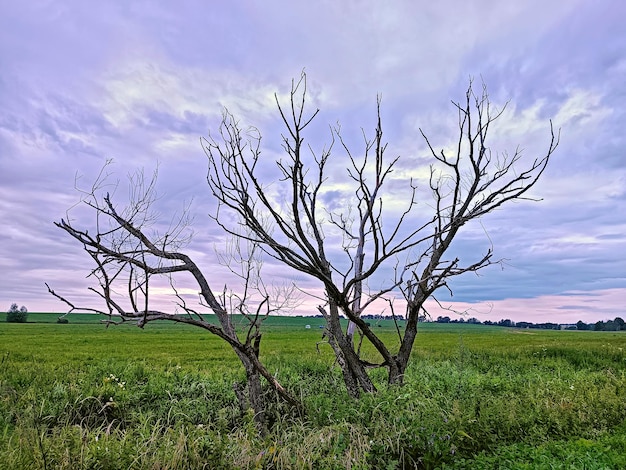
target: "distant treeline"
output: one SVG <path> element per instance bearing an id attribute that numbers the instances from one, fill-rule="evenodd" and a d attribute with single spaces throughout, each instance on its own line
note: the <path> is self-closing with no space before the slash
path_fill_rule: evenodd
<path id="1" fill-rule="evenodd" d="M 565 329 L 570 330 L 616 331 L 626 330 L 625 320 L 617 316 L 614 320 L 602 321 L 588 324 L 580 321 L 574 324 L 560 324 L 549 322 L 543 323 L 521 322 L 514 322 L 509 319 L 503 319 L 496 322 L 486 321 L 482 322 L 475 318 L 463 319 L 465 318 L 455 319 L 451 319 L 447 316 L 440 316 L 434 321 L 438 323 L 463 323 L 520 328 L 550 329 L 555 330 Z"/>
<path id="2" fill-rule="evenodd" d="M 541 323 L 523 322 L 515 322 L 509 319 L 503 319 L 496 322 L 487 320 L 482 322 L 475 317 L 467 318 L 452 319 L 448 316 L 438 316 L 434 322 L 438 323 L 469 324 L 522 328 L 528 328 L 550 330 L 580 330 L 603 331 L 626 331 L 626 323 L 621 317 L 617 317 L 613 320 L 601 321 L 589 324 L 579 321 L 574 324 L 562 324 L 550 322 Z M 404 315 L 396 315 L 364 314 L 361 318 L 365 320 L 386 320 L 405 321 Z M 419 318 L 419 322 L 433 322 L 431 318 L 422 314 Z M 323 318 L 323 315 L 307 316 L 308 317 Z"/>

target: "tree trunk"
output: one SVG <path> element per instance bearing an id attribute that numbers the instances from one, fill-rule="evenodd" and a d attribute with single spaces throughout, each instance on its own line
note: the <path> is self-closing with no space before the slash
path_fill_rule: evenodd
<path id="1" fill-rule="evenodd" d="M 413 346 L 417 334 L 418 318 L 420 309 L 423 302 L 418 303 L 418 304 L 410 306 L 408 312 L 406 325 L 400 348 L 398 353 L 394 360 L 394 367 L 389 367 L 388 383 L 393 384 L 402 384 Z"/>
<path id="2" fill-rule="evenodd" d="M 339 314 L 337 304 L 331 301 L 329 306 L 330 312 L 326 314 L 323 308 L 319 308 L 326 318 L 328 324 L 329 336 L 329 341 L 334 350 L 339 364 L 342 370 L 344 381 L 349 395 L 357 399 L 362 391 L 369 393 L 377 391 L 364 366 L 355 352 L 352 341 L 344 335 L 339 319 Z"/>
<path id="3" fill-rule="evenodd" d="M 353 398 L 359 398 L 361 390 L 357 379 L 348 366 L 342 350 L 338 345 L 333 333 L 329 331 L 329 342 L 335 354 L 337 363 L 338 363 L 342 371 L 345 386 L 349 395 Z"/>
<path id="4" fill-rule="evenodd" d="M 262 387 L 261 376 L 259 372 L 252 362 L 242 352 L 237 352 L 244 366 L 246 374 L 246 382 L 244 387 L 239 383 L 235 383 L 233 387 L 238 399 L 241 412 L 244 414 L 249 408 L 255 413 L 253 418 L 258 431 L 262 435 L 267 434 L 267 423 L 265 411 L 265 405 L 262 392 Z"/>
<path id="5" fill-rule="evenodd" d="M 261 435 L 264 435 L 267 431 L 267 423 L 264 400 L 262 390 L 261 377 L 258 371 L 253 366 L 251 369 L 246 371 L 248 394 L 250 406 L 254 413 L 254 422 Z"/>

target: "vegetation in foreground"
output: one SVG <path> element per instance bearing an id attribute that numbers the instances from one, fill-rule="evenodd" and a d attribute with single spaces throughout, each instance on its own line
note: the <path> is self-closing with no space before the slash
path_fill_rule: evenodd
<path id="1" fill-rule="evenodd" d="M 260 438 L 250 413 L 242 413 L 232 383 L 246 379 L 233 352 L 209 334 L 181 325 L 152 325 L 144 330 L 125 326 L 106 329 L 98 324 L 82 324 L 0 323 L 0 468 L 22 469 L 217 468 L 437 468 L 453 469 L 530 468 L 626 468 L 626 336 L 619 332 L 533 331 L 471 325 L 425 324 L 420 330 L 417 346 L 403 386 L 386 387 L 383 370 L 371 373 L 380 392 L 354 400 L 347 396 L 338 367 L 331 368 L 335 358 L 328 344 L 319 344 L 321 319 L 269 318 L 261 355 L 270 369 L 307 407 L 303 417 L 278 404 L 269 410 L 270 433 Z M 376 327 L 393 342 L 393 324 L 382 321 Z"/>

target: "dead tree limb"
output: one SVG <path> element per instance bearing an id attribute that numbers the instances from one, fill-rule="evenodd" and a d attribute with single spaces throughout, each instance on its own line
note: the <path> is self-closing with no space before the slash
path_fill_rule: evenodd
<path id="1" fill-rule="evenodd" d="M 79 243 L 96 264 L 88 276 L 96 281 L 89 289 L 98 295 L 104 303 L 104 308 L 80 308 L 48 286 L 49 292 L 68 306 L 71 311 L 88 311 L 107 315 L 107 324 L 133 321 L 141 328 L 154 321 L 168 321 L 187 324 L 204 329 L 229 344 L 242 363 L 246 372 L 248 400 L 255 413 L 255 420 L 262 431 L 265 427 L 265 407 L 261 390 L 261 376 L 265 379 L 272 389 L 284 400 L 301 411 L 302 406 L 267 369 L 258 357 L 261 338 L 260 325 L 263 317 L 287 304 L 288 300 L 276 303 L 260 279 L 257 263 L 258 245 L 250 246 L 247 253 L 247 272 L 240 272 L 245 286 L 241 297 L 231 290 L 231 299 L 237 299 L 236 304 L 227 305 L 226 299 L 215 295 L 199 266 L 180 249 L 186 242 L 188 220 L 186 213 L 163 234 L 150 228 L 155 219 L 151 207 L 155 199 L 156 174 L 147 183 L 142 174 L 136 175 L 131 181 L 131 200 L 125 208 L 119 210 L 109 192 L 99 194 L 106 183 L 107 170 L 91 189 L 82 192 L 82 204 L 93 211 L 95 229 L 81 228 L 69 217 L 54 224 Z M 202 314 L 192 308 L 177 291 L 173 278 L 181 274 L 191 275 L 195 281 L 203 305 L 218 318 L 218 324 L 209 323 Z M 171 286 L 178 312 L 166 312 L 152 308 L 152 281 L 157 278 L 166 279 Z M 232 320 L 232 313 L 240 313 L 249 323 L 243 340 L 238 336 Z M 254 311 L 248 310 L 252 301 L 252 290 L 263 293 Z"/>

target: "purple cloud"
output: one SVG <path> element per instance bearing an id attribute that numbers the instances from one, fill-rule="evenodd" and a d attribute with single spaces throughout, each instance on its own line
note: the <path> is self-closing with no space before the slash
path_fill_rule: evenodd
<path id="1" fill-rule="evenodd" d="M 513 151 L 519 143 L 529 158 L 540 154 L 547 144 L 550 118 L 562 133 L 562 143 L 533 195 L 543 202 L 524 202 L 489 215 L 459 239 L 454 252 L 466 257 L 493 244 L 497 257 L 508 259 L 504 271 L 496 268 L 455 280 L 453 301 L 461 306 L 492 305 L 490 319 L 561 321 L 604 319 L 619 308 L 617 298 L 626 298 L 626 153 L 626 87 L 624 83 L 626 36 L 622 23 L 626 7 L 615 1 L 530 2 L 495 4 L 491 2 L 417 4 L 406 0 L 394 7 L 380 3 L 344 2 L 286 3 L 273 1 L 212 4 L 193 2 L 5 2 L 0 8 L 0 220 L 0 307 L 15 302 L 43 312 L 63 308 L 45 291 L 44 281 L 55 280 L 55 289 L 83 296 L 90 261 L 53 224 L 79 199 L 73 185 L 89 185 L 109 158 L 115 159 L 115 181 L 143 167 L 148 175 L 159 167 L 159 212 L 166 223 L 192 199 L 195 237 L 188 249 L 222 282 L 213 251 L 225 238 L 206 215 L 215 208 L 206 185 L 206 161 L 198 137 L 216 133 L 224 106 L 246 125 L 256 125 L 263 135 L 264 175 L 269 178 L 280 152 L 280 120 L 274 105 L 274 92 L 282 98 L 303 69 L 308 72 L 311 109 L 322 109 L 306 140 L 319 152 L 330 139 L 328 126 L 340 121 L 345 138 L 357 153 L 362 147 L 362 129 L 372 135 L 377 94 L 382 94 L 383 123 L 390 156 L 402 155 L 388 193 L 401 196 L 405 178 L 423 173 L 427 153 L 417 128 L 422 128 L 439 148 L 454 140 L 455 113 L 450 100 L 461 100 L 469 77 L 487 83 L 494 106 L 510 102 L 492 142 L 494 151 Z M 337 159 L 329 167 L 335 176 L 343 174 L 345 156 L 337 149 Z M 268 261 L 268 275 L 288 279 L 290 275 Z M 325 197 L 342 202 L 341 188 L 332 187 Z M 317 284 L 296 274 L 292 277 L 304 286 L 313 287 Z M 121 185 L 117 195 L 122 201 L 126 193 Z"/>

